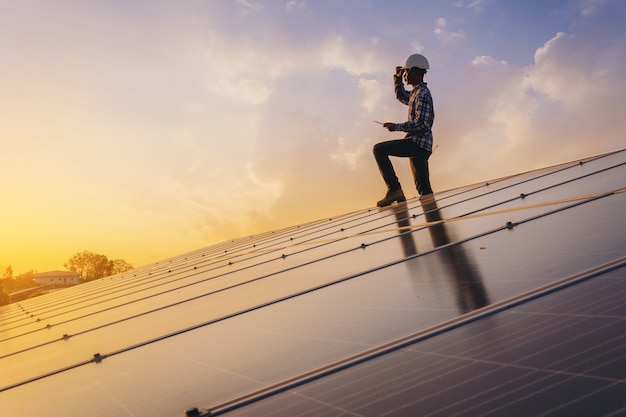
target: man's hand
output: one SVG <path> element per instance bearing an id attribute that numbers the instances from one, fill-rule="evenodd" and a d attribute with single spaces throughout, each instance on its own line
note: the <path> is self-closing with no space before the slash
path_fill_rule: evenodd
<path id="1" fill-rule="evenodd" d="M 403 74 L 404 70 L 404 68 L 400 66 L 397 66 L 395 70 L 395 75 L 397 76 L 401 76 Z"/>
<path id="2" fill-rule="evenodd" d="M 388 122 L 383 124 L 383 127 L 386 128 L 391 132 L 396 130 L 396 123 Z"/>

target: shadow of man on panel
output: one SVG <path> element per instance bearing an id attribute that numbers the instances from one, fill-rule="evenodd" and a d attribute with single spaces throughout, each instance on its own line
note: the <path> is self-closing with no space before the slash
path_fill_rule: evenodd
<path id="1" fill-rule="evenodd" d="M 472 262 L 463 245 L 453 243 L 447 225 L 442 217 L 436 201 L 432 196 L 420 199 L 429 232 L 434 248 L 441 248 L 436 252 L 442 258 L 444 267 L 449 273 L 453 280 L 459 309 L 462 314 L 488 305 L 490 301 L 479 272 Z M 402 202 L 393 207 L 400 236 L 401 243 L 405 257 L 409 257 L 418 254 L 416 242 L 412 233 L 411 218 L 406 202 Z"/>

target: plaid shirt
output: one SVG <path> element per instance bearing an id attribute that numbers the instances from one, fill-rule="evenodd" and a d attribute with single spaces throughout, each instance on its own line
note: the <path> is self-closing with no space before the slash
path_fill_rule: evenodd
<path id="1" fill-rule="evenodd" d="M 394 76 L 395 91 L 397 99 L 404 104 L 408 105 L 408 122 L 396 124 L 396 130 L 407 132 L 406 138 L 411 139 L 421 147 L 431 152 L 433 144 L 432 126 L 434 122 L 434 109 L 432 97 L 426 83 L 422 82 L 410 91 L 406 90 L 402 81 L 402 76 Z"/>

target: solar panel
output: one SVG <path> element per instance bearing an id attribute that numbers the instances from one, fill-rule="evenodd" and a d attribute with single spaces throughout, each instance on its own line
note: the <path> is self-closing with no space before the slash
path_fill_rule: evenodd
<path id="1" fill-rule="evenodd" d="M 623 378 L 626 367 L 625 320 L 626 270 L 622 267 L 516 307 L 502 311 L 340 371 L 279 393 L 224 414 L 232 416 L 365 416 L 406 415 L 435 416 L 518 416 L 540 415 L 563 416 L 617 415 L 625 411 Z"/>
<path id="2" fill-rule="evenodd" d="M 384 209 L 369 208 L 331 218 L 225 242 L 110 277 L 0 308 L 0 416 L 58 415 L 133 416 L 177 416 L 194 407 L 211 410 L 211 415 L 489 415 L 553 415 L 587 407 L 599 416 L 626 411 L 624 352 L 624 260 L 626 251 L 624 178 L 626 173 L 624 150 L 438 193 L 433 200 L 414 200 Z"/>

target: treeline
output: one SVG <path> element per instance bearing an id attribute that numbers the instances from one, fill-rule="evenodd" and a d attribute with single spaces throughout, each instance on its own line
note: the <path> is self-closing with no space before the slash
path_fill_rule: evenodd
<path id="1" fill-rule="evenodd" d="M 64 265 L 67 271 L 79 273 L 81 282 L 86 282 L 105 277 L 125 272 L 134 268 L 131 264 L 122 259 L 109 260 L 107 256 L 85 250 L 71 256 Z M 6 267 L 0 267 L 0 305 L 5 305 L 11 302 L 9 294 L 18 291 L 38 286 L 32 277 L 38 272 L 33 270 L 14 276 L 13 268 L 10 265 Z"/>
<path id="2" fill-rule="evenodd" d="M 134 267 L 123 259 L 110 260 L 104 255 L 93 253 L 86 250 L 75 254 L 63 265 L 67 270 L 73 272 L 77 272 L 81 275 L 80 279 L 86 282 L 124 272 Z"/>
<path id="3" fill-rule="evenodd" d="M 14 276 L 12 267 L 10 266 L 5 267 L 0 270 L 0 306 L 5 305 L 10 303 L 10 298 L 9 294 L 13 292 L 34 287 L 36 285 L 33 279 L 33 275 L 37 272 L 33 270 L 30 270 L 24 273 Z"/>

